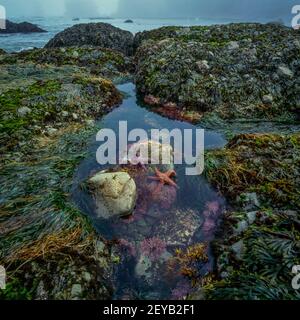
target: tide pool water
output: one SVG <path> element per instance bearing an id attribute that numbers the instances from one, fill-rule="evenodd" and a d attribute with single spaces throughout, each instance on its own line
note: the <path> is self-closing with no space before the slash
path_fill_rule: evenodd
<path id="1" fill-rule="evenodd" d="M 189 268 L 195 268 L 200 276 L 204 276 L 213 269 L 213 258 L 209 244 L 213 240 L 225 206 L 225 200 L 209 184 L 204 176 L 185 176 L 184 165 L 175 165 L 177 189 L 166 185 L 160 187 L 149 179 L 149 173 L 138 167 L 129 169 L 111 165 L 101 166 L 96 162 L 96 152 L 101 143 L 96 141 L 96 135 L 91 140 L 88 155 L 79 166 L 74 176 L 73 199 L 82 212 L 89 216 L 99 234 L 116 243 L 117 253 L 121 260 L 117 264 L 113 281 L 116 288 L 115 299 L 181 299 L 192 290 L 187 277 L 182 274 L 184 266 L 180 263 L 180 259 L 185 260 L 184 254 L 185 250 L 195 250 L 196 256 L 202 249 L 201 245 L 206 246 L 207 260 L 185 261 Z M 126 218 L 112 218 L 107 220 L 99 217 L 94 200 L 89 191 L 83 187 L 88 179 L 95 174 L 105 169 L 132 170 L 139 194 L 133 216 Z M 99 128 L 112 129 L 118 134 L 119 121 L 127 121 L 129 130 L 141 128 L 148 132 L 152 129 L 178 129 L 182 131 L 186 129 L 194 130 L 198 128 L 191 124 L 165 118 L 152 112 L 140 102 L 136 95 L 134 83 L 118 85 L 118 89 L 126 94 L 121 106 L 102 118 L 98 124 Z M 205 130 L 205 146 L 206 150 L 225 146 L 226 142 L 221 133 Z M 182 250 L 182 257 L 175 256 L 178 250 Z"/>

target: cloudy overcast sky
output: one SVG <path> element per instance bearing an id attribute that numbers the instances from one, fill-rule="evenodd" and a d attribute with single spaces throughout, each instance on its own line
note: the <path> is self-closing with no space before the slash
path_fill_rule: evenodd
<path id="1" fill-rule="evenodd" d="M 169 18 L 186 17 L 222 18 L 225 17 L 229 18 L 254 19 L 284 19 L 291 15 L 291 9 L 293 5 L 300 3 L 300 0 L 0 0 L 0 4 L 5 6 L 9 17 L 18 16 L 52 16 L 89 17 L 105 15 L 133 18 Z"/>

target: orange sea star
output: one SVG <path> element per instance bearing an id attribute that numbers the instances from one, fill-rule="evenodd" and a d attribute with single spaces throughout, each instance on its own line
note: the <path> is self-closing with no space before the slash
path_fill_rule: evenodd
<path id="1" fill-rule="evenodd" d="M 163 173 L 156 168 L 155 167 L 155 172 L 156 176 L 152 176 L 148 178 L 151 180 L 158 181 L 160 185 L 166 185 L 164 184 L 170 185 L 176 188 L 178 188 L 177 184 L 171 179 L 174 176 L 176 176 L 176 174 L 175 170 L 169 170 L 165 173 Z"/>

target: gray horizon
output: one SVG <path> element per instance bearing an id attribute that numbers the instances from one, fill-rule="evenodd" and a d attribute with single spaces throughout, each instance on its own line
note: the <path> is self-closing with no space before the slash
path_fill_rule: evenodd
<path id="1" fill-rule="evenodd" d="M 122 18 L 210 18 L 214 19 L 221 18 L 227 18 L 245 20 L 285 20 L 292 16 L 291 9 L 300 0 L 193 0 L 89 0 L 5 0 L 0 0 L 0 4 L 6 8 L 7 13 L 7 17 L 60 16 L 85 18 L 101 16 L 105 17 Z"/>

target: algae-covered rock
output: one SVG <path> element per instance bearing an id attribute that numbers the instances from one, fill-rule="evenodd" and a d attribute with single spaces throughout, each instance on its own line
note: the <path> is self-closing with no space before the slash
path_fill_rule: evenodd
<path id="1" fill-rule="evenodd" d="M 298 240 L 300 234 L 299 223 L 300 201 L 300 169 L 299 165 L 300 153 L 300 134 L 252 134 L 238 135 L 232 139 L 224 150 L 209 151 L 206 158 L 206 177 L 227 197 L 230 207 L 224 218 L 224 225 L 221 236 L 214 244 L 218 273 L 221 280 L 214 280 L 207 291 L 209 298 L 218 299 L 260 299 L 264 300 L 281 299 L 299 299 L 299 295 L 290 287 L 290 265 L 297 261 L 300 254 Z M 235 290 L 237 283 L 240 290 Z"/>
<path id="2" fill-rule="evenodd" d="M 38 65 L 49 65 L 59 67 L 74 66 L 84 68 L 90 73 L 108 78 L 121 77 L 127 74 L 131 67 L 130 59 L 126 57 L 121 52 L 100 47 L 87 46 L 81 47 L 75 46 L 73 47 L 61 48 L 35 49 L 4 55 L 0 59 L 0 65 L 30 64 L 31 63 Z"/>
<path id="3" fill-rule="evenodd" d="M 133 211 L 136 203 L 137 195 L 137 190 L 135 182 L 126 172 L 113 172 L 115 173 L 100 172 L 88 180 L 88 184 L 91 191 L 95 199 L 96 205 L 97 216 L 107 219 L 115 216 L 120 217 L 131 215 Z"/>
<path id="4" fill-rule="evenodd" d="M 69 72 L 65 74 L 63 69 L 58 70 L 54 68 L 54 73 L 45 79 L 45 74 L 50 73 L 49 68 L 45 72 L 38 67 L 30 66 L 31 70 L 36 72 L 19 83 L 20 76 L 26 69 L 17 65 L 11 69 L 5 65 L 0 68 L 3 70 L 8 70 L 7 79 L 16 79 L 15 84 L 13 81 L 0 83 L 0 90 L 3 90 L 0 98 L 0 102 L 2 110 L 0 117 L 0 131 L 1 147 L 13 149 L 22 141 L 27 141 L 40 131 L 47 132 L 47 125 L 56 130 L 65 126 L 65 124 L 75 122 L 80 123 L 92 117 L 98 117 L 106 113 L 120 102 L 121 98 L 119 93 L 111 82 L 102 78 L 93 77 L 85 73 L 74 75 Z M 76 117 L 64 116 L 71 113 L 76 113 Z M 35 80 L 39 78 L 44 80 Z"/>
<path id="5" fill-rule="evenodd" d="M 139 92 L 144 95 L 151 95 L 159 99 L 162 106 L 167 102 L 175 103 L 183 110 L 194 110 L 205 113 L 206 118 L 216 116 L 225 120 L 244 119 L 287 120 L 291 121 L 295 120 L 299 111 L 300 67 L 299 60 L 300 49 L 297 40 L 299 32 L 281 25 L 243 24 L 230 24 L 225 26 L 195 27 L 188 28 L 170 27 L 155 30 L 137 35 L 136 40 L 137 51 L 136 56 L 136 81 Z"/>
<path id="6" fill-rule="evenodd" d="M 91 23 L 87 24 L 81 24 L 75 25 L 59 33 L 52 39 L 47 43 L 45 47 L 48 48 L 62 47 L 79 46 L 89 45 L 113 49 L 117 50 L 127 55 L 132 54 L 133 35 L 129 32 L 115 27 L 109 24 L 105 23 Z"/>
<path id="7" fill-rule="evenodd" d="M 153 235 L 161 238 L 168 246 L 180 247 L 184 247 L 190 245 L 195 235 L 196 231 L 200 229 L 203 223 L 203 218 L 199 212 L 188 209 L 182 210 L 172 210 L 171 214 L 169 214 L 161 220 L 159 224 L 153 228 Z"/>

